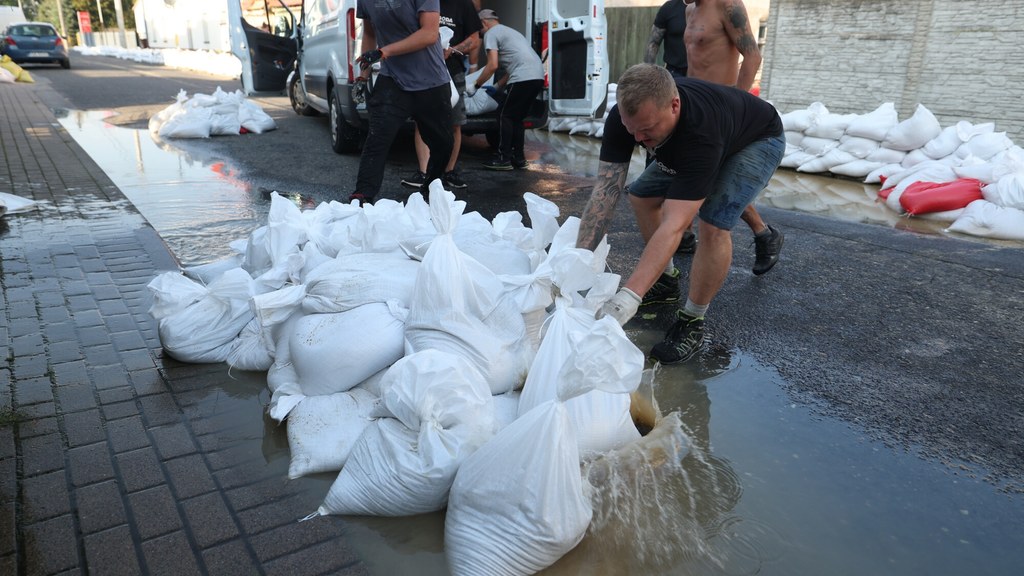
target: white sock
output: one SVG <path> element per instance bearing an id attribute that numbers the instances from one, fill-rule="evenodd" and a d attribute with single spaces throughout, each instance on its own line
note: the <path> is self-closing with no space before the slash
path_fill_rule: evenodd
<path id="1" fill-rule="evenodd" d="M 697 318 L 703 318 L 709 308 L 709 304 L 703 305 L 698 305 L 694 303 L 688 298 L 683 309 L 683 312 L 692 317 Z"/>

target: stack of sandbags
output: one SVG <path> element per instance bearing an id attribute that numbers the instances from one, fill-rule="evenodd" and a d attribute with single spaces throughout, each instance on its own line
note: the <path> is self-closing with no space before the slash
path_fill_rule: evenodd
<path id="1" fill-rule="evenodd" d="M 247 99 L 240 90 L 230 93 L 224 92 L 219 86 L 212 95 L 197 94 L 190 98 L 183 89 L 176 95 L 176 101 L 149 119 L 149 132 L 156 138 L 205 138 L 215 135 L 236 135 L 247 132 L 262 133 L 276 128 L 276 123 L 259 105 Z"/>

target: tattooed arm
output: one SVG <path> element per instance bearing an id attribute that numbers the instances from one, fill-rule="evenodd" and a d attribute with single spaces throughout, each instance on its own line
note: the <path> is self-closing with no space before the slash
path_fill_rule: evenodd
<path id="1" fill-rule="evenodd" d="M 662 42 L 666 33 L 666 29 L 654 25 L 651 29 L 650 37 L 646 48 L 643 63 L 653 64 L 656 63 L 656 59 Z"/>
<path id="2" fill-rule="evenodd" d="M 576 245 L 580 248 L 595 250 L 605 236 L 607 229 L 624 188 L 629 167 L 629 163 L 612 163 L 600 161 L 598 171 L 597 182 L 592 191 L 582 216 Z"/>
<path id="3" fill-rule="evenodd" d="M 746 8 L 741 0 L 727 0 L 721 3 L 724 11 L 723 25 L 727 34 L 743 58 L 738 75 L 736 87 L 748 92 L 752 86 L 762 59 L 756 40 L 752 33 Z"/>

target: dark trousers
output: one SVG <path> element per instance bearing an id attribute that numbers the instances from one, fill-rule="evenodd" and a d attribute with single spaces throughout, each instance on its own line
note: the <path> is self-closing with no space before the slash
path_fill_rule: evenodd
<path id="1" fill-rule="evenodd" d="M 396 135 L 409 117 L 413 118 L 430 153 L 426 174 L 426 183 L 442 177 L 454 147 L 454 138 L 452 133 L 450 84 L 420 91 L 405 91 L 389 76 L 378 76 L 367 104 L 369 112 L 369 130 L 364 144 L 359 167 L 355 191 L 370 199 L 374 198 L 380 190 L 383 181 L 386 159 Z"/>
<path id="2" fill-rule="evenodd" d="M 499 141 L 498 146 L 500 159 L 506 161 L 524 161 L 524 151 L 525 129 L 522 122 L 529 112 L 533 102 L 543 89 L 544 83 L 542 79 L 519 82 L 507 84 L 505 99 L 498 107 L 499 123 Z"/>

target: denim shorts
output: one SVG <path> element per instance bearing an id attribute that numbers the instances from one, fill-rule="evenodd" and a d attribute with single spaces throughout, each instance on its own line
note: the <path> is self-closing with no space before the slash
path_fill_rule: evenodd
<path id="1" fill-rule="evenodd" d="M 785 138 L 781 135 L 755 141 L 726 159 L 721 168 L 712 190 L 704 200 L 698 214 L 700 219 L 718 228 L 729 230 L 738 222 L 746 206 L 752 203 L 769 182 L 781 162 L 785 149 Z M 640 176 L 626 188 L 628 193 L 639 198 L 664 197 L 674 177 L 660 169 L 657 162 L 651 162 Z"/>

